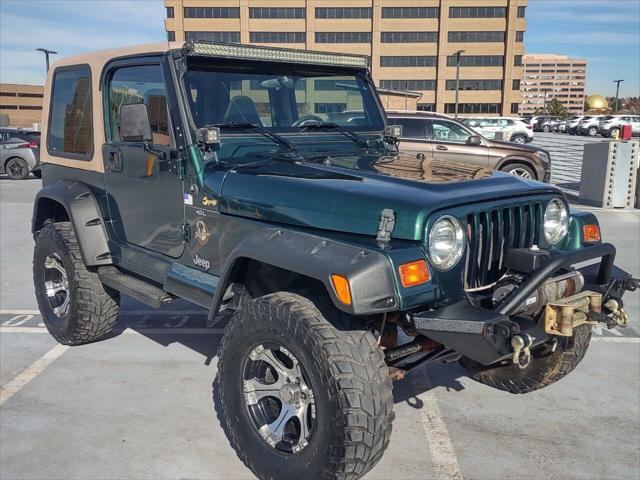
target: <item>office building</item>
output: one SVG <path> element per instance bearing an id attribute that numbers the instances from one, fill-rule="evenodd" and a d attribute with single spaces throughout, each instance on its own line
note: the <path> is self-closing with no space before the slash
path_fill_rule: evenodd
<path id="1" fill-rule="evenodd" d="M 0 83 L 0 118 L 8 119 L 8 125 L 12 126 L 27 127 L 31 127 L 35 124 L 41 124 L 41 119 L 44 89 L 44 86 L 3 83 Z"/>
<path id="2" fill-rule="evenodd" d="M 587 61 L 583 59 L 571 58 L 565 55 L 545 54 L 528 54 L 523 56 L 524 72 L 522 83 L 522 92 L 523 102 L 521 108 L 521 114 L 531 114 L 537 110 L 544 110 L 546 104 L 554 98 L 560 101 L 571 114 L 583 114 L 584 108 Z"/>
<path id="3" fill-rule="evenodd" d="M 417 103 L 419 110 L 455 113 L 456 52 L 461 50 L 459 113 L 469 115 L 488 114 L 517 115 L 521 99 L 520 86 L 524 48 L 526 0 L 352 0 L 348 2 L 329 0 L 165 0 L 167 37 L 170 41 L 203 40 L 263 45 L 360 54 L 370 56 L 372 76 L 381 89 L 417 92 L 421 95 Z"/>

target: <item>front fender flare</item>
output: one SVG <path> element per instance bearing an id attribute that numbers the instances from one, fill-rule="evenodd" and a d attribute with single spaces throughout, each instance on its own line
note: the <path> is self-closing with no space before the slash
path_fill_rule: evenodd
<path id="1" fill-rule="evenodd" d="M 228 285 L 234 281 L 234 267 L 243 259 L 255 260 L 318 280 L 323 283 L 335 306 L 344 312 L 355 315 L 372 314 L 398 309 L 399 298 L 390 261 L 386 256 L 379 251 L 324 238 L 316 235 L 275 227 L 264 227 L 248 236 L 233 249 L 225 262 L 210 313 L 215 316 Z M 330 278 L 332 274 L 338 274 L 347 278 L 351 291 L 352 305 L 345 305 L 338 300 Z"/>
<path id="2" fill-rule="evenodd" d="M 85 185 L 76 181 L 64 180 L 59 180 L 42 188 L 36 195 L 32 219 L 32 233 L 37 232 L 49 218 L 48 212 L 51 205 L 57 204 L 64 208 L 72 224 L 86 265 L 91 266 L 109 265 L 113 263 L 108 244 L 108 239 L 102 215 L 97 201 L 92 191 Z"/>

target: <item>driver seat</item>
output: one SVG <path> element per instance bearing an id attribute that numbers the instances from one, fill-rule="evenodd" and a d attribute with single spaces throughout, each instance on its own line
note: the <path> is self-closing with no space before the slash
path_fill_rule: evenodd
<path id="1" fill-rule="evenodd" d="M 253 100 L 247 96 L 239 95 L 232 98 L 229 103 L 223 119 L 223 123 L 250 123 L 263 126 L 257 111 L 257 108 Z"/>

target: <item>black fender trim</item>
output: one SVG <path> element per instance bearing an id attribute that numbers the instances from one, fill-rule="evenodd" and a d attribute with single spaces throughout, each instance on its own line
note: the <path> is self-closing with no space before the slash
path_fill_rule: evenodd
<path id="1" fill-rule="evenodd" d="M 220 281 L 209 314 L 210 318 L 216 314 L 228 285 L 234 281 L 234 267 L 244 259 L 258 261 L 312 278 L 322 282 L 336 307 L 344 312 L 355 315 L 374 314 L 398 309 L 399 299 L 391 264 L 386 256 L 378 251 L 331 240 L 307 233 L 272 227 L 265 227 L 253 233 L 238 244 L 231 252 L 224 265 Z M 351 305 L 345 305 L 338 300 L 330 279 L 331 274 L 343 275 L 349 282 L 352 300 Z"/>
<path id="2" fill-rule="evenodd" d="M 76 181 L 64 180 L 59 180 L 42 188 L 36 195 L 32 219 L 32 233 L 38 232 L 48 218 L 48 209 L 54 203 L 61 205 L 66 211 L 75 231 L 86 266 L 96 266 L 109 265 L 113 263 L 108 244 L 108 239 L 104 223 L 98 203 L 92 191 L 85 185 Z"/>

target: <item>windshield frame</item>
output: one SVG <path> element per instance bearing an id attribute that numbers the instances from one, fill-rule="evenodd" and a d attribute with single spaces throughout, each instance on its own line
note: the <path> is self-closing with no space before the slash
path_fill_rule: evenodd
<path id="1" fill-rule="evenodd" d="M 361 92 L 364 110 L 371 123 L 367 125 L 339 125 L 340 130 L 370 134 L 382 135 L 387 124 L 387 118 L 378 95 L 377 90 L 368 68 L 348 66 L 330 66 L 300 63 L 288 63 L 264 61 L 249 61 L 241 58 L 187 57 L 185 67 L 181 72 L 179 83 L 184 105 L 184 109 L 190 128 L 194 133 L 200 128 L 194 119 L 193 105 L 189 95 L 186 77 L 190 71 L 207 70 L 222 71 L 226 69 L 251 72 L 256 64 L 265 67 L 269 71 L 280 70 L 285 71 L 290 75 L 302 78 L 292 72 L 304 70 L 310 74 L 306 78 L 313 78 L 312 72 L 317 72 L 319 77 L 323 72 L 328 76 L 353 76 L 360 84 L 358 88 Z M 264 129 L 277 134 L 296 135 L 320 135 L 331 134 L 331 130 L 310 130 L 297 127 L 283 128 L 263 126 Z M 223 136 L 254 135 L 258 133 L 247 131 L 242 133 L 229 129 L 222 128 Z M 270 73 L 262 73 L 258 67 L 257 75 L 270 75 Z"/>

